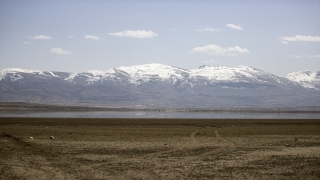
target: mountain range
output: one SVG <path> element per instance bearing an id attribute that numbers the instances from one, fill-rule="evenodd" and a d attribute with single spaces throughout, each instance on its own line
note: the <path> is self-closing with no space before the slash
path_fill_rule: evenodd
<path id="1" fill-rule="evenodd" d="M 320 106 L 320 72 L 302 71 L 289 73 L 282 76 L 278 76 L 261 70 L 246 66 L 239 66 L 234 68 L 221 66 L 201 66 L 197 69 L 190 70 L 163 64 L 147 64 L 127 67 L 120 67 L 103 71 L 93 70 L 81 73 L 50 71 L 42 71 L 13 68 L 4 69 L 0 71 L 0 102 L 31 102 L 52 104 L 110 106 L 119 106 L 123 107 L 142 106 L 155 108 L 160 107 L 266 107 L 277 107 Z"/>

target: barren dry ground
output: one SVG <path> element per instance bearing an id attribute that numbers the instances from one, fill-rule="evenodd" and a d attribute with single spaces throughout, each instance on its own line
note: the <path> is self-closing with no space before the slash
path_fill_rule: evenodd
<path id="1" fill-rule="evenodd" d="M 294 179 L 320 179 L 320 120 L 240 120 L 158 119 L 72 119 L 38 118 L 0 118 L 0 179 L 165 179 Z M 56 138 L 51 141 L 50 136 L 54 136 Z"/>

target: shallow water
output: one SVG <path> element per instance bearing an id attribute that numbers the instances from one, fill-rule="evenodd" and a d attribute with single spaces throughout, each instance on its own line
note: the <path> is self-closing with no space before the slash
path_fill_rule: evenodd
<path id="1" fill-rule="evenodd" d="M 121 112 L 117 111 L 86 111 L 84 112 L 44 112 L 14 113 L 10 112 L 6 113 L 2 112 L 0 113 L 0 117 L 24 117 L 61 118 L 173 118 L 196 119 L 320 119 L 320 113 L 259 113 L 237 112 L 156 112 L 132 111 Z"/>

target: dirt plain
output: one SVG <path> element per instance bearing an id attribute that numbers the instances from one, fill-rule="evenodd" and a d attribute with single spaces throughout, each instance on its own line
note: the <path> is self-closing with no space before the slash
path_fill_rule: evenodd
<path id="1" fill-rule="evenodd" d="M 164 179 L 301 179 L 320 179 L 320 120 L 251 120 L 229 119 L 223 120 L 213 119 L 101 119 L 26 118 L 0 118 L 0 179 Z M 49 138 L 54 135 L 54 139 Z"/>

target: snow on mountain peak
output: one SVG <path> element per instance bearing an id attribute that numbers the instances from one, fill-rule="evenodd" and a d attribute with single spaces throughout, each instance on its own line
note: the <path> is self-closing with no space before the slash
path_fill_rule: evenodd
<path id="1" fill-rule="evenodd" d="M 49 71 L 45 71 L 33 70 L 18 68 L 7 68 L 0 71 L 0 80 L 2 80 L 5 76 L 9 75 L 11 81 L 16 81 L 24 78 L 18 73 L 23 73 L 34 74 L 44 76 L 51 76 L 58 77 L 53 72 Z M 44 72 L 46 72 L 51 75 L 49 75 L 45 74 Z"/>
<path id="2" fill-rule="evenodd" d="M 106 70 L 89 70 L 85 73 L 92 75 L 93 76 L 98 76 L 103 77 L 107 76 L 111 74 L 115 74 L 116 73 L 114 69 L 110 69 Z"/>
<path id="3" fill-rule="evenodd" d="M 188 70 L 184 70 L 173 66 L 153 63 L 155 64 L 148 64 L 132 66 L 127 67 L 121 66 L 117 68 L 116 69 L 116 70 L 120 70 L 126 72 L 129 76 L 130 79 L 132 83 L 139 84 L 140 81 L 147 82 L 154 78 L 160 78 L 162 82 L 171 78 L 178 79 L 185 77 L 182 75 L 189 72 Z"/>
<path id="4" fill-rule="evenodd" d="M 293 72 L 283 75 L 283 77 L 287 79 L 295 82 L 299 84 L 304 87 L 309 88 L 315 89 L 319 90 L 320 84 L 320 71 L 316 72 L 308 71 L 296 71 L 298 72 Z"/>
<path id="5" fill-rule="evenodd" d="M 297 82 L 302 81 L 311 81 L 315 78 L 317 77 L 317 73 L 316 72 L 306 71 L 299 71 L 297 72 L 293 72 L 285 74 L 284 77 L 289 78 L 292 80 Z"/>
<path id="6" fill-rule="evenodd" d="M 246 66 L 240 66 L 235 68 L 231 68 L 223 66 L 202 66 L 198 69 L 191 70 L 192 74 L 189 76 L 194 77 L 195 77 L 199 76 L 204 77 L 210 80 L 223 81 L 238 81 L 240 76 L 241 77 L 251 78 L 254 76 L 251 71 L 252 69 Z"/>
<path id="7" fill-rule="evenodd" d="M 240 82 L 246 82 L 263 84 L 268 82 L 272 83 L 287 84 L 293 84 L 291 83 L 299 84 L 307 88 L 320 89 L 320 71 L 318 72 L 304 71 L 289 73 L 281 77 L 251 67 L 245 66 L 231 67 L 203 65 L 196 69 L 189 70 L 167 65 L 154 63 L 152 64 L 147 64 L 132 66 L 121 66 L 113 69 L 103 70 L 91 70 L 81 73 L 73 73 L 42 71 L 14 68 L 9 68 L 0 70 L 0 81 L 7 78 L 14 82 L 25 78 L 27 74 L 29 74 L 37 78 L 42 78 L 46 79 L 55 77 L 74 83 L 85 83 L 89 85 L 94 83 L 113 82 L 116 84 L 133 84 L 138 85 L 142 83 L 156 82 L 176 84 L 177 83 L 188 83 L 192 86 L 198 84 L 210 82 L 210 83 L 225 82 L 231 83 Z"/>
<path id="8" fill-rule="evenodd" d="M 18 73 L 16 72 L 25 73 L 37 73 L 41 74 L 43 73 L 42 71 L 34 70 L 25 69 L 17 68 L 7 68 L 2 70 L 1 69 L 1 73 Z"/>

